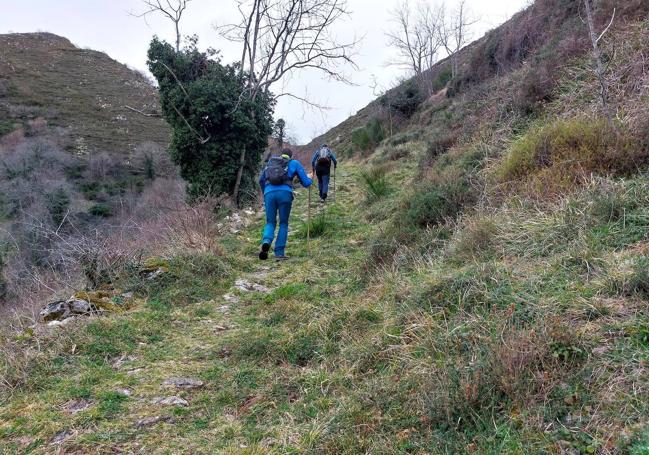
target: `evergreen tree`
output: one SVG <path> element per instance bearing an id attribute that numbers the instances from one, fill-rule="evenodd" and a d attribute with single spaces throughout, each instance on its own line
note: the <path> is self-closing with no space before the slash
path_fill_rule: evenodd
<path id="1" fill-rule="evenodd" d="M 169 44 L 154 38 L 148 51 L 148 64 L 153 76 L 158 80 L 163 115 L 172 128 L 171 154 L 176 164 L 180 167 L 181 175 L 188 183 L 188 193 L 191 199 L 207 195 L 232 194 L 237 201 L 248 194 L 252 195 L 261 156 L 272 132 L 274 99 L 269 92 L 258 93 L 253 100 L 249 95 L 247 74 L 241 72 L 238 65 L 223 65 L 214 51 L 202 52 L 198 51 L 195 38 L 185 50 L 178 52 Z M 246 149 L 242 184 L 237 195 L 233 194 L 240 163 L 240 151 Z"/>

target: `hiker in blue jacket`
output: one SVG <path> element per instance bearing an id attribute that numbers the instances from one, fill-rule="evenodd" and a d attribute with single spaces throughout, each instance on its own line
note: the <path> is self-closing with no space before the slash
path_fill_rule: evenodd
<path id="1" fill-rule="evenodd" d="M 325 144 L 324 144 L 314 152 L 311 162 L 313 171 L 318 179 L 320 201 L 324 202 L 326 201 L 328 194 L 331 169 L 333 163 L 334 169 L 337 168 L 337 158 L 330 148 Z"/>
<path id="2" fill-rule="evenodd" d="M 266 260 L 275 236 L 277 217 L 279 213 L 279 231 L 275 242 L 274 255 L 277 260 L 286 260 L 285 249 L 288 236 L 288 225 L 293 199 L 293 179 L 297 176 L 304 187 L 312 186 L 312 180 L 306 173 L 300 162 L 292 159 L 293 152 L 289 149 L 284 149 L 281 156 L 275 156 L 271 157 L 260 174 L 259 183 L 264 194 L 266 217 L 267 222 L 264 229 L 261 250 L 258 257 L 262 260 Z"/>

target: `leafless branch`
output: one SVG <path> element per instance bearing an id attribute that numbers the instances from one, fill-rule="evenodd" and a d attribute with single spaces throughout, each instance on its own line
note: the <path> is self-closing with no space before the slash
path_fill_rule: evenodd
<path id="1" fill-rule="evenodd" d="M 432 8 L 428 3 L 420 1 L 414 11 L 410 5 L 409 0 L 404 0 L 392 13 L 392 20 L 396 25 L 396 29 L 386 33 L 390 45 L 397 50 L 398 58 L 390 63 L 407 68 L 416 75 L 420 75 L 432 67 L 438 61 L 438 52 L 442 46 L 441 34 L 440 32 L 443 25 L 443 7 Z"/>
<path id="2" fill-rule="evenodd" d="M 156 113 L 146 113 L 140 110 L 134 108 L 127 105 L 123 105 L 124 108 L 137 113 L 143 116 L 147 117 L 160 118 L 161 116 L 160 114 Z"/>
<path id="3" fill-rule="evenodd" d="M 241 75 L 247 75 L 247 87 L 242 95 L 253 100 L 261 93 L 269 92 L 273 86 L 301 70 L 313 69 L 324 73 L 335 81 L 351 84 L 351 79 L 343 72 L 346 66 L 357 68 L 354 58 L 354 49 L 360 40 L 356 39 L 346 42 L 339 41 L 332 30 L 333 26 L 349 14 L 346 0 L 237 0 L 241 18 L 238 23 L 215 27 L 224 38 L 242 45 L 240 67 Z M 246 149 L 241 150 L 239 169 L 233 193 L 236 200 L 238 196 L 245 163 Z M 307 97 L 286 93 L 281 96 L 289 96 L 302 101 L 311 106 L 318 107 L 317 103 L 308 101 Z"/>
<path id="4" fill-rule="evenodd" d="M 447 53 L 451 57 L 452 67 L 452 76 L 454 77 L 458 74 L 459 68 L 459 52 L 471 39 L 471 34 L 470 27 L 478 22 L 473 18 L 465 0 L 460 0 L 454 10 L 444 15 L 443 25 L 439 29 L 439 37 L 441 42 Z"/>
<path id="5" fill-rule="evenodd" d="M 149 15 L 156 14 L 161 14 L 170 20 L 174 24 L 176 36 L 176 51 L 180 50 L 181 33 L 180 32 L 180 23 L 183 15 L 187 8 L 188 4 L 191 0 L 165 0 L 164 2 L 161 0 L 142 0 L 145 10 L 139 13 L 130 13 L 134 16 L 146 19 Z"/>

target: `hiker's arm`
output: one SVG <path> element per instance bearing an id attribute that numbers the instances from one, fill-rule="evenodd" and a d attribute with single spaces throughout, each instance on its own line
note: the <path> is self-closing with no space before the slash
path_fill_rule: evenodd
<path id="1" fill-rule="evenodd" d="M 312 180 L 308 177 L 303 167 L 299 162 L 295 161 L 295 173 L 299 178 L 300 182 L 304 187 L 308 187 L 312 185 Z"/>
<path id="2" fill-rule="evenodd" d="M 332 151 L 331 153 L 331 157 L 334 164 L 334 167 L 337 167 L 338 164 L 337 159 L 334 153 Z"/>

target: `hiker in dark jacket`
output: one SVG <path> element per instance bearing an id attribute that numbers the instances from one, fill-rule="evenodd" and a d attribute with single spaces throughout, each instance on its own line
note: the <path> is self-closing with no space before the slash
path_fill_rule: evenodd
<path id="1" fill-rule="evenodd" d="M 326 201 L 328 194 L 329 185 L 332 163 L 335 169 L 337 166 L 337 159 L 335 155 L 327 145 L 324 144 L 314 152 L 311 162 L 314 174 L 318 177 L 319 195 L 322 202 Z"/>
<path id="2" fill-rule="evenodd" d="M 287 259 L 285 251 L 288 235 L 288 225 L 293 199 L 293 179 L 297 176 L 304 187 L 310 187 L 313 181 L 306 173 L 300 162 L 292 159 L 293 152 L 289 149 L 284 149 L 281 156 L 274 156 L 270 158 L 261 173 L 259 179 L 259 183 L 264 194 L 266 217 L 267 222 L 264 229 L 261 250 L 258 257 L 262 260 L 268 259 L 268 253 L 274 240 L 278 213 L 279 215 L 279 231 L 275 241 L 274 254 L 276 259 L 280 260 Z"/>

